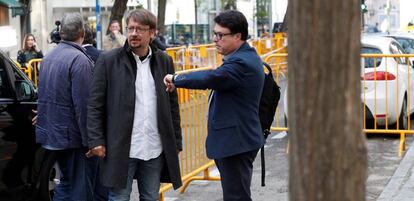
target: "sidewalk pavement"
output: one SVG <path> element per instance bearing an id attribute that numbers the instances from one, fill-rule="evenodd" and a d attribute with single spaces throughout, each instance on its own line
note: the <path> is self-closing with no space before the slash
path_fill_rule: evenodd
<path id="1" fill-rule="evenodd" d="M 376 201 L 410 201 L 414 200 L 414 142 L 408 149 L 394 174 Z"/>

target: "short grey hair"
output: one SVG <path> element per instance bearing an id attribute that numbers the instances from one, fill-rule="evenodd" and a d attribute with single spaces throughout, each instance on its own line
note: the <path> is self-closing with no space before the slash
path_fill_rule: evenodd
<path id="1" fill-rule="evenodd" d="M 63 16 L 61 23 L 60 35 L 62 40 L 71 41 L 75 41 L 81 37 L 81 34 L 84 30 L 84 22 L 82 17 L 80 13 L 68 13 Z"/>

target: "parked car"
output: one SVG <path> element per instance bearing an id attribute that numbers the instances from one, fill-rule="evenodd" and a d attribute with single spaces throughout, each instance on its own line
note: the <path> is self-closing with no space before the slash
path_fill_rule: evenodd
<path id="1" fill-rule="evenodd" d="M 401 46 L 405 51 L 408 54 L 414 54 L 414 34 L 404 33 L 406 34 L 393 34 L 386 36 L 389 37 L 394 38 Z M 410 57 L 409 60 L 410 58 L 411 65 L 414 65 L 414 57 Z"/>
<path id="2" fill-rule="evenodd" d="M 384 126 L 387 124 L 391 126 L 396 125 L 398 120 L 399 129 L 406 129 L 408 126 L 408 115 L 412 113 L 414 109 L 414 70 L 409 63 L 408 59 L 404 57 L 367 57 L 362 60 L 361 77 L 361 98 L 365 108 L 365 115 L 368 126 L 373 124 L 375 119 L 377 125 Z M 392 38 L 388 37 L 374 36 L 364 36 L 362 39 L 362 45 L 361 54 L 405 54 L 405 52 L 398 42 Z M 407 101 L 410 101 L 409 105 Z M 409 106 L 407 111 L 408 104 Z"/>
<path id="3" fill-rule="evenodd" d="M 376 119 L 377 126 L 385 126 L 387 122 L 389 127 L 395 127 L 398 119 L 398 125 L 400 129 L 406 129 L 408 126 L 408 115 L 413 113 L 414 109 L 414 68 L 409 64 L 409 60 L 403 57 L 367 57 L 362 60 L 361 73 L 361 99 L 365 108 L 366 128 L 372 128 Z M 405 54 L 405 52 L 396 40 L 389 37 L 364 35 L 361 40 L 362 45 L 361 50 L 361 54 Z M 284 93 L 284 104 L 285 118 L 288 119 L 287 110 L 288 102 L 286 93 Z M 410 99 L 410 104 L 406 103 Z M 407 111 L 408 104 L 410 108 Z M 408 100 L 408 94 L 410 97 Z"/>
<path id="4" fill-rule="evenodd" d="M 35 129 L 31 122 L 34 114 L 31 110 L 36 109 L 37 101 L 37 94 L 34 85 L 6 54 L 0 51 L 0 200 L 8 201 L 27 200 L 34 200 L 47 201 L 51 200 L 51 196 L 55 185 L 59 180 L 59 176 L 56 165 L 56 158 L 54 154 L 43 149 L 40 145 L 35 143 Z"/>

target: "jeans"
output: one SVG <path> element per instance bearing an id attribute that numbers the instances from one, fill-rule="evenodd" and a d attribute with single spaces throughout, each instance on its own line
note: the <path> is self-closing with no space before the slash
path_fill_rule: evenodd
<path id="1" fill-rule="evenodd" d="M 87 158 L 85 155 L 88 149 L 86 148 L 78 148 L 74 149 L 60 150 L 54 151 L 57 156 L 57 161 L 61 174 L 60 182 L 55 188 L 53 200 L 56 201 L 92 201 L 94 192 L 95 178 L 97 173 L 98 157 Z"/>
<path id="2" fill-rule="evenodd" d="M 156 158 L 146 161 L 138 159 L 131 158 L 129 159 L 128 176 L 127 181 L 126 188 L 109 188 L 109 201 L 129 201 L 132 188 L 132 184 L 135 175 L 137 179 L 138 187 L 140 201 L 155 201 L 159 199 L 159 193 L 161 173 L 162 168 L 164 163 L 164 158 L 162 154 Z"/>

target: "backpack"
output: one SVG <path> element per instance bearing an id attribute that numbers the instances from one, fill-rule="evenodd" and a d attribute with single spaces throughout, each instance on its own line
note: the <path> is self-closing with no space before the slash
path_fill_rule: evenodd
<path id="1" fill-rule="evenodd" d="M 263 62 L 263 65 L 267 68 L 268 72 L 265 76 L 263 88 L 259 106 L 259 115 L 261 126 L 265 140 L 270 133 L 270 128 L 274 119 L 275 114 L 276 110 L 280 97 L 280 88 L 275 81 L 273 76 L 271 67 L 267 63 Z M 265 186 L 265 168 L 264 145 L 261 149 L 262 177 L 262 186 Z"/>

